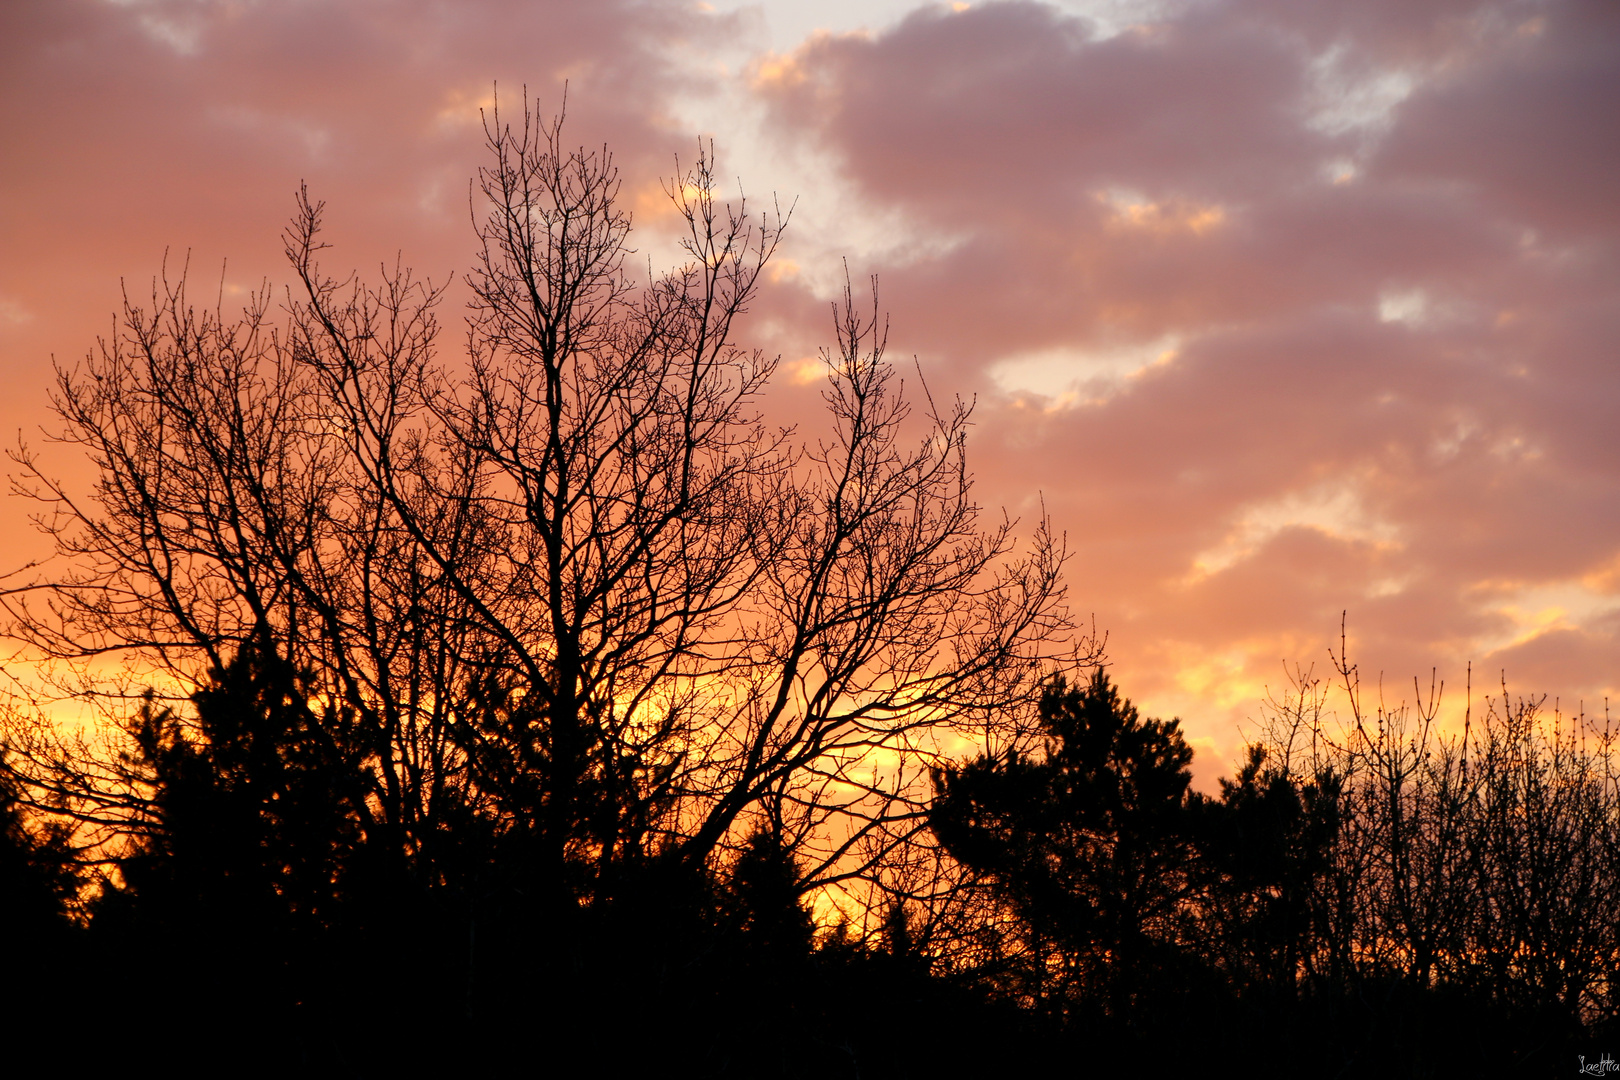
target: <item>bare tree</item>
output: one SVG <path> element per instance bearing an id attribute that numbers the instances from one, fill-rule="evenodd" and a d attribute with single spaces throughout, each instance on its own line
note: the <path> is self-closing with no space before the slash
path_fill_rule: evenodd
<path id="1" fill-rule="evenodd" d="M 286 248 L 303 290 L 274 325 L 266 293 L 237 321 L 191 307 L 183 283 L 156 288 L 150 312 L 126 302 L 122 335 L 58 378 L 59 438 L 86 451 L 100 478 L 87 500 L 53 480 L 26 446 L 15 455 L 59 552 L 57 570 L 5 594 L 11 635 L 29 650 L 94 678 L 101 657 L 125 657 L 132 677 L 190 690 L 250 642 L 291 660 L 369 765 L 371 829 L 429 860 L 453 808 L 526 833 L 564 903 L 599 898 L 623 868 L 656 855 L 711 868 L 762 831 L 797 855 L 803 891 L 879 885 L 889 864 L 918 867 L 928 766 L 963 740 L 1015 735 L 1050 671 L 1094 654 L 1063 608 L 1063 546 L 1042 520 L 1020 555 L 1009 520 L 982 527 L 964 452 L 971 408 L 959 400 L 915 414 L 888 362 L 878 309 L 864 317 L 848 288 L 835 310 L 837 348 L 826 352 L 829 434 L 807 444 L 765 424 L 756 404 L 776 362 L 734 341 L 787 221 L 718 200 L 711 150 L 667 189 L 684 223 L 685 264 L 639 286 L 625 268 L 631 224 L 609 152 L 566 149 L 560 123 L 528 110 L 515 128 L 493 112 L 473 213 L 482 251 L 471 275 L 466 363 L 441 360 L 435 309 L 443 291 L 396 268 L 375 285 L 327 277 L 319 267 L 321 205 L 301 193 Z M 34 728 L 35 781 L 49 780 L 49 734 Z M 89 780 L 56 802 L 88 808 L 98 796 Z"/>
<path id="2" fill-rule="evenodd" d="M 1615 861 L 1620 825 L 1620 788 L 1616 782 L 1614 729 L 1609 719 L 1546 713 L 1541 699 L 1514 698 L 1504 685 L 1477 716 L 1470 679 L 1462 732 L 1442 733 L 1437 724 L 1442 684 L 1418 694 L 1414 704 L 1364 703 L 1357 667 L 1348 660 L 1342 638 L 1333 660 L 1349 715 L 1337 732 L 1324 724 L 1325 691 L 1310 674 L 1296 671 L 1295 688 L 1269 709 L 1263 741 L 1299 784 L 1330 776 L 1339 807 L 1331 860 L 1315 884 L 1313 941 L 1299 963 L 1318 994 L 1359 993 L 1368 983 L 1402 988 L 1408 1001 L 1438 985 L 1464 991 L 1512 1016 L 1569 1032 L 1615 1018 L 1612 973 L 1620 953 L 1614 930 L 1620 917 L 1620 862 Z"/>

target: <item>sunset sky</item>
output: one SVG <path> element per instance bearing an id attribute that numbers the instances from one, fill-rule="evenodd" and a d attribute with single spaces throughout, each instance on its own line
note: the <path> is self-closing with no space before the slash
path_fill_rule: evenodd
<path id="1" fill-rule="evenodd" d="M 1458 704 L 1467 661 L 1478 685 L 1497 680 L 1599 713 L 1620 691 L 1620 4 L 1610 0 L 1192 0 L 950 4 L 334 0 L 6 0 L 0 27 L 0 429 L 40 442 L 53 359 L 70 365 L 111 329 L 122 281 L 139 298 L 167 256 L 172 275 L 189 259 L 196 298 L 236 303 L 263 280 L 286 283 L 279 236 L 300 180 L 328 204 L 329 264 L 369 271 L 396 256 L 438 281 L 469 267 L 468 179 L 483 161 L 479 112 L 498 83 L 504 108 L 519 108 L 523 87 L 553 109 L 567 81 L 571 138 L 614 149 L 645 255 L 670 259 L 660 181 L 709 137 L 755 206 L 797 202 L 787 243 L 741 338 L 784 356 L 769 415 L 815 435 L 816 352 L 833 337 L 827 305 L 844 278 L 879 274 L 893 360 L 919 364 L 935 396 L 977 397 L 970 457 L 986 513 L 1032 519 L 1043 503 L 1070 543 L 1070 604 L 1107 631 L 1115 676 L 1146 713 L 1181 716 L 1198 750 L 1201 785 L 1230 768 L 1265 687 L 1281 688 L 1284 660 L 1324 667 L 1344 610 L 1364 677 L 1410 696 L 1412 674 L 1438 668 Z M 0 571 L 43 553 L 20 499 L 0 501 Z M 453 290 L 443 348 L 459 347 Z M 83 467 L 59 450 L 60 472 L 82 478 Z"/>

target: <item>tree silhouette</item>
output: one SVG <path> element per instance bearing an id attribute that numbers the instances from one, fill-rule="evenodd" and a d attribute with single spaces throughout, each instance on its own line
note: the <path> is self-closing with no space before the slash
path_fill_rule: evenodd
<path id="1" fill-rule="evenodd" d="M 148 992 L 113 1022 L 132 1034 L 187 1016 L 188 1035 L 180 1050 L 204 1058 L 245 1039 L 277 1047 L 280 1054 L 307 1054 L 321 1043 L 328 975 L 363 962 L 348 952 L 345 934 L 358 914 L 375 920 L 389 900 L 368 860 L 386 847 L 365 842 L 363 751 L 339 741 L 353 729 L 342 717 L 316 711 L 308 698 L 308 679 L 271 652 L 247 646 L 192 695 L 193 715 L 187 719 L 149 697 L 130 724 L 130 747 L 118 760 L 127 782 L 145 793 L 137 814 L 123 825 L 129 840 L 114 862 L 118 872 L 91 905 L 91 935 L 98 950 L 131 958 L 145 971 Z"/>
<path id="2" fill-rule="evenodd" d="M 1041 521 L 1018 558 L 1010 521 L 981 528 L 964 451 L 970 408 L 960 400 L 914 413 L 888 363 L 878 314 L 862 315 L 849 289 L 834 308 L 837 345 L 825 353 L 827 432 L 803 443 L 765 424 L 756 406 L 776 361 L 733 340 L 787 221 L 720 201 L 710 150 L 667 189 L 684 226 L 685 263 L 644 283 L 631 280 L 628 215 L 610 154 L 567 148 L 560 123 L 527 111 L 518 125 L 494 111 L 472 209 L 479 220 L 465 365 L 440 359 L 436 305 L 443 291 L 397 269 L 375 285 L 323 273 L 320 205 L 301 192 L 285 245 L 302 290 L 279 327 L 262 292 L 238 320 L 190 306 L 183 281 L 158 285 L 148 309 L 127 302 L 120 337 L 57 379 L 58 439 L 89 454 L 100 476 L 88 499 L 59 486 L 27 447 L 16 454 L 61 555 L 52 576 L 7 591 L 9 632 L 68 676 L 108 670 L 76 662 L 116 654 L 149 678 L 196 689 L 248 647 L 277 656 L 305 679 L 315 729 L 360 763 L 366 793 L 349 801 L 368 843 L 390 845 L 420 884 L 455 879 L 458 847 L 441 839 L 467 829 L 526 851 L 526 896 L 543 895 L 554 920 L 607 900 L 648 861 L 675 857 L 695 873 L 724 870 L 766 824 L 793 849 L 803 888 L 838 888 L 852 904 L 886 902 L 885 876 L 925 843 L 926 766 L 957 730 L 1014 732 L 1037 699 L 1042 671 L 1089 655 L 1063 605 L 1062 546 Z M 110 790 L 93 762 L 66 779 L 50 764 L 74 756 L 37 731 L 32 779 L 86 808 L 141 801 Z M 118 704 L 125 689 L 89 677 L 65 690 Z M 955 888 L 950 869 L 938 861 L 935 894 Z M 100 820 L 113 832 L 128 806 Z"/>
<path id="3" fill-rule="evenodd" d="M 1085 1001 L 1100 1004 L 1122 1019 L 1130 1016 L 1135 995 L 1154 980 L 1156 971 L 1173 965 L 1175 948 L 1183 937 L 1183 902 L 1193 887 L 1191 833 L 1186 805 L 1192 753 L 1179 732 L 1179 722 L 1142 718 L 1098 667 L 1087 686 L 1072 688 L 1059 678 L 1048 685 L 1039 709 L 1045 743 L 1038 757 L 1012 750 L 935 772 L 937 794 L 929 821 L 947 850 L 968 867 L 986 876 L 1022 924 L 1031 974 L 1038 989 L 1060 1008 Z"/>
<path id="4" fill-rule="evenodd" d="M 26 795 L 0 758 L 0 947 L 4 954 L 4 977 L 0 981 L 0 1021 L 14 1032 L 27 1032 L 42 1045 L 55 1044 L 73 1027 L 66 1003 L 75 983 L 73 972 L 83 964 L 82 934 L 69 916 L 87 876 L 77 859 L 69 823 L 61 820 L 44 821 L 26 812 Z"/>
<path id="5" fill-rule="evenodd" d="M 684 233 L 681 265 L 637 281 L 629 217 L 611 154 L 566 145 L 561 123 L 525 109 L 520 123 L 492 109 L 472 207 L 478 241 L 463 357 L 441 355 L 438 287 L 397 267 L 373 283 L 324 271 L 323 206 L 302 191 L 284 242 L 299 290 L 277 315 L 266 286 L 237 317 L 192 306 L 184 277 L 156 282 L 149 305 L 127 299 L 117 335 L 56 380 L 54 440 L 87 454 L 97 479 L 83 496 L 56 482 L 30 447 L 13 454 L 59 556 L 39 578 L 3 592 L 9 636 L 42 662 L 35 687 L 99 705 L 98 723 L 72 730 L 24 707 L 6 718 L 11 773 L 27 809 L 83 832 L 82 863 L 107 870 L 87 913 L 96 951 L 142 965 L 154 986 L 122 1029 L 136 1039 L 189 1014 L 215 1041 L 276 1042 L 295 1062 L 355 1045 L 340 1033 L 423 1008 L 446 1017 L 441 1050 L 464 1033 L 491 1066 L 521 1062 L 534 1042 L 594 1046 L 634 1019 L 642 1054 L 717 1052 L 700 1017 L 754 1014 L 760 1053 L 789 1054 L 784 1029 L 837 1011 L 799 989 L 865 962 L 861 940 L 818 959 L 812 898 L 835 896 L 875 944 L 896 896 L 918 905 L 931 928 L 962 917 L 962 875 L 926 831 L 927 765 L 962 734 L 1013 739 L 1036 705 L 1043 673 L 1093 655 L 1064 608 L 1063 546 L 1041 520 L 1018 555 L 1011 520 L 982 526 L 965 455 L 970 406 L 902 392 L 876 304 L 862 312 L 850 287 L 833 307 L 836 344 L 825 351 L 824 431 L 807 438 L 767 425 L 758 403 L 777 362 L 735 340 L 788 221 L 719 198 L 711 148 L 666 187 Z M 910 943 L 907 980 L 927 984 L 924 947 Z"/>
<path id="6" fill-rule="evenodd" d="M 0 768 L 0 921 L 15 944 L 66 923 L 69 903 L 75 899 L 80 888 L 79 871 L 64 822 L 47 823 L 40 829 L 25 815 L 22 794 L 14 777 Z"/>
<path id="7" fill-rule="evenodd" d="M 1235 779 L 1221 779 L 1219 799 L 1195 798 L 1195 837 L 1202 879 L 1200 948 L 1235 992 L 1290 1003 L 1298 997 L 1302 975 L 1318 990 L 1328 974 L 1317 967 L 1316 944 L 1327 936 L 1316 903 L 1330 873 L 1340 823 L 1342 779 L 1326 769 L 1305 780 L 1270 762 L 1266 748 L 1255 745 Z"/>

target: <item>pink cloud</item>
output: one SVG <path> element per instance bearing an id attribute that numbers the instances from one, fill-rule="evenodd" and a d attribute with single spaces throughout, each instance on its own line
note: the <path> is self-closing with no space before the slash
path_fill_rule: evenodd
<path id="1" fill-rule="evenodd" d="M 1620 488 L 1613 348 L 1620 307 L 1611 191 L 1616 149 L 1605 102 L 1620 99 L 1620 23 L 1598 4 L 1208 4 L 1110 38 L 1050 6 L 1011 3 L 919 12 L 881 36 L 814 39 L 757 80 L 785 139 L 815 139 L 858 191 L 956 239 L 948 251 L 882 270 L 898 334 L 948 382 L 983 392 L 977 458 L 987 494 L 1018 505 L 1037 486 L 1076 549 L 1076 595 L 1098 609 L 1125 680 L 1139 680 L 1147 705 L 1200 707 L 1194 731 L 1216 731 L 1251 708 L 1181 694 L 1190 657 L 1229 656 L 1225 686 L 1252 686 L 1283 657 L 1321 660 L 1340 611 L 1348 609 L 1369 670 L 1460 666 L 1466 658 L 1523 659 L 1527 676 L 1590 692 L 1620 686 L 1620 641 L 1601 598 L 1589 595 L 1577 624 L 1501 653 L 1496 643 L 1527 614 L 1489 597 L 1570 588 L 1616 555 Z"/>

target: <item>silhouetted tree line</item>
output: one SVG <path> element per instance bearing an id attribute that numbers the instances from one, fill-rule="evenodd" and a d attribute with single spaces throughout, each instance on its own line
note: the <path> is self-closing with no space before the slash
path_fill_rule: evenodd
<path id="1" fill-rule="evenodd" d="M 473 811 L 438 826 L 432 878 L 374 822 L 364 764 L 330 736 L 344 721 L 309 699 L 306 679 L 273 653 L 243 650 L 194 695 L 188 720 L 148 698 L 129 725 L 129 749 L 101 763 L 103 790 L 121 787 L 116 846 L 74 847 L 67 824 L 36 798 L 26 814 L 20 789 L 47 774 L 7 770 L 4 845 L 0 850 L 8 963 L 5 1008 L 14 1048 L 73 1039 L 84 1051 L 154 1068 L 248 1060 L 258 1069 L 355 1072 L 458 1068 L 733 1075 L 909 1075 L 936 1058 L 896 1032 L 933 1030 L 942 1048 L 964 1022 L 1017 1028 L 1019 1017 L 931 975 L 929 958 L 898 939 L 856 940 L 845 926 L 819 935 L 802 889 L 803 863 L 778 835 L 756 830 L 723 869 L 693 868 L 666 854 L 625 866 L 585 905 L 559 912 L 533 818 Z M 92 781 L 60 760 L 46 782 L 60 792 Z M 965 1057 L 987 1068 L 1004 1059 L 1005 1047 L 986 1043 Z"/>
<path id="2" fill-rule="evenodd" d="M 732 1075 L 947 1075 L 1065 1064 L 1102 1073 L 1172 1054 L 1280 1073 L 1306 1060 L 1348 1075 L 1426 1075 L 1449 1068 L 1541 1074 L 1614 1036 L 1620 892 L 1620 793 L 1609 738 L 1502 696 L 1463 737 L 1433 735 L 1434 710 L 1359 712 L 1336 738 L 1323 728 L 1321 685 L 1307 680 L 1282 703 L 1241 771 L 1213 797 L 1189 790 L 1191 753 L 1176 723 L 1142 718 L 1099 668 L 1084 686 L 1050 680 L 1040 703 L 1041 743 L 938 768 L 929 825 L 981 900 L 958 941 L 922 935 L 918 911 L 897 900 L 864 940 L 846 922 L 818 927 L 801 889 L 802 861 L 782 835 L 755 830 L 728 864 L 694 869 L 657 855 L 625 869 L 586 906 L 558 913 L 530 819 L 472 812 L 438 829 L 434 879 L 371 822 L 363 761 L 331 737 L 345 722 L 309 697 L 307 678 L 272 653 L 244 649 L 193 696 L 191 722 L 148 699 L 129 724 L 129 749 L 102 765 L 125 786 L 115 855 L 74 846 L 65 818 L 26 809 L 18 771 L 6 776 L 2 866 L 10 1018 L 153 1062 L 243 1056 L 286 1069 L 551 1065 Z"/>
<path id="3" fill-rule="evenodd" d="M 1133 1056 L 1172 1046 L 1280 1073 L 1305 1064 L 1354 1075 L 1429 1075 L 1452 1070 L 1533 1075 L 1576 1066 L 1579 1051 L 1595 1062 L 1619 1031 L 1615 976 L 1620 967 L 1620 790 L 1613 729 L 1581 717 L 1545 716 L 1538 701 L 1500 696 L 1458 736 L 1437 733 L 1438 699 L 1364 713 L 1356 670 L 1340 653 L 1335 657 L 1352 716 L 1339 731 L 1324 723 L 1325 686 L 1305 673 L 1271 710 L 1243 768 L 1213 797 L 1189 791 L 1191 753 L 1174 722 L 1142 719 L 1099 669 L 1085 688 L 1052 683 L 1040 707 L 1046 745 L 1033 756 L 1013 749 L 938 772 L 932 823 L 949 852 L 978 872 L 1009 918 L 968 976 L 991 994 L 1022 1004 L 1071 1038 L 1077 1033 Z"/>
<path id="4" fill-rule="evenodd" d="M 409 1069 L 774 1076 L 1018 1075 L 1229 1058 L 1252 1070 L 1424 1074 L 1457 1065 L 1536 1065 L 1614 1030 L 1617 794 L 1609 737 L 1504 699 L 1459 740 L 1430 736 L 1434 710 L 1363 713 L 1352 666 L 1338 658 L 1353 719 L 1327 732 L 1319 684 L 1303 679 L 1219 797 L 1195 793 L 1180 724 L 1139 717 L 1064 607 L 1063 546 L 1042 521 L 1016 557 L 1011 522 L 981 528 L 964 459 L 968 405 L 912 412 L 885 359 L 881 319 L 859 315 L 847 288 L 826 362 L 828 433 L 801 444 L 753 411 L 775 362 L 731 341 L 785 224 L 717 202 L 710 155 L 669 188 L 688 263 L 639 285 L 626 272 L 630 224 L 608 154 L 564 150 L 560 125 L 527 113 L 518 129 L 490 117 L 464 363 L 438 359 L 437 289 L 396 268 L 374 286 L 319 271 L 321 206 L 302 194 L 285 246 L 303 291 L 275 322 L 265 291 L 235 320 L 190 306 L 182 280 L 125 309 L 120 335 L 57 379 L 55 439 L 85 451 L 98 477 L 88 496 L 70 493 L 26 446 L 13 455 L 59 557 L 3 591 L 15 694 L 0 729 L 0 905 L 6 937 L 3 1009 L 14 1043 L 65 1047 L 116 1067 L 202 1065 L 368 1074 Z"/>

